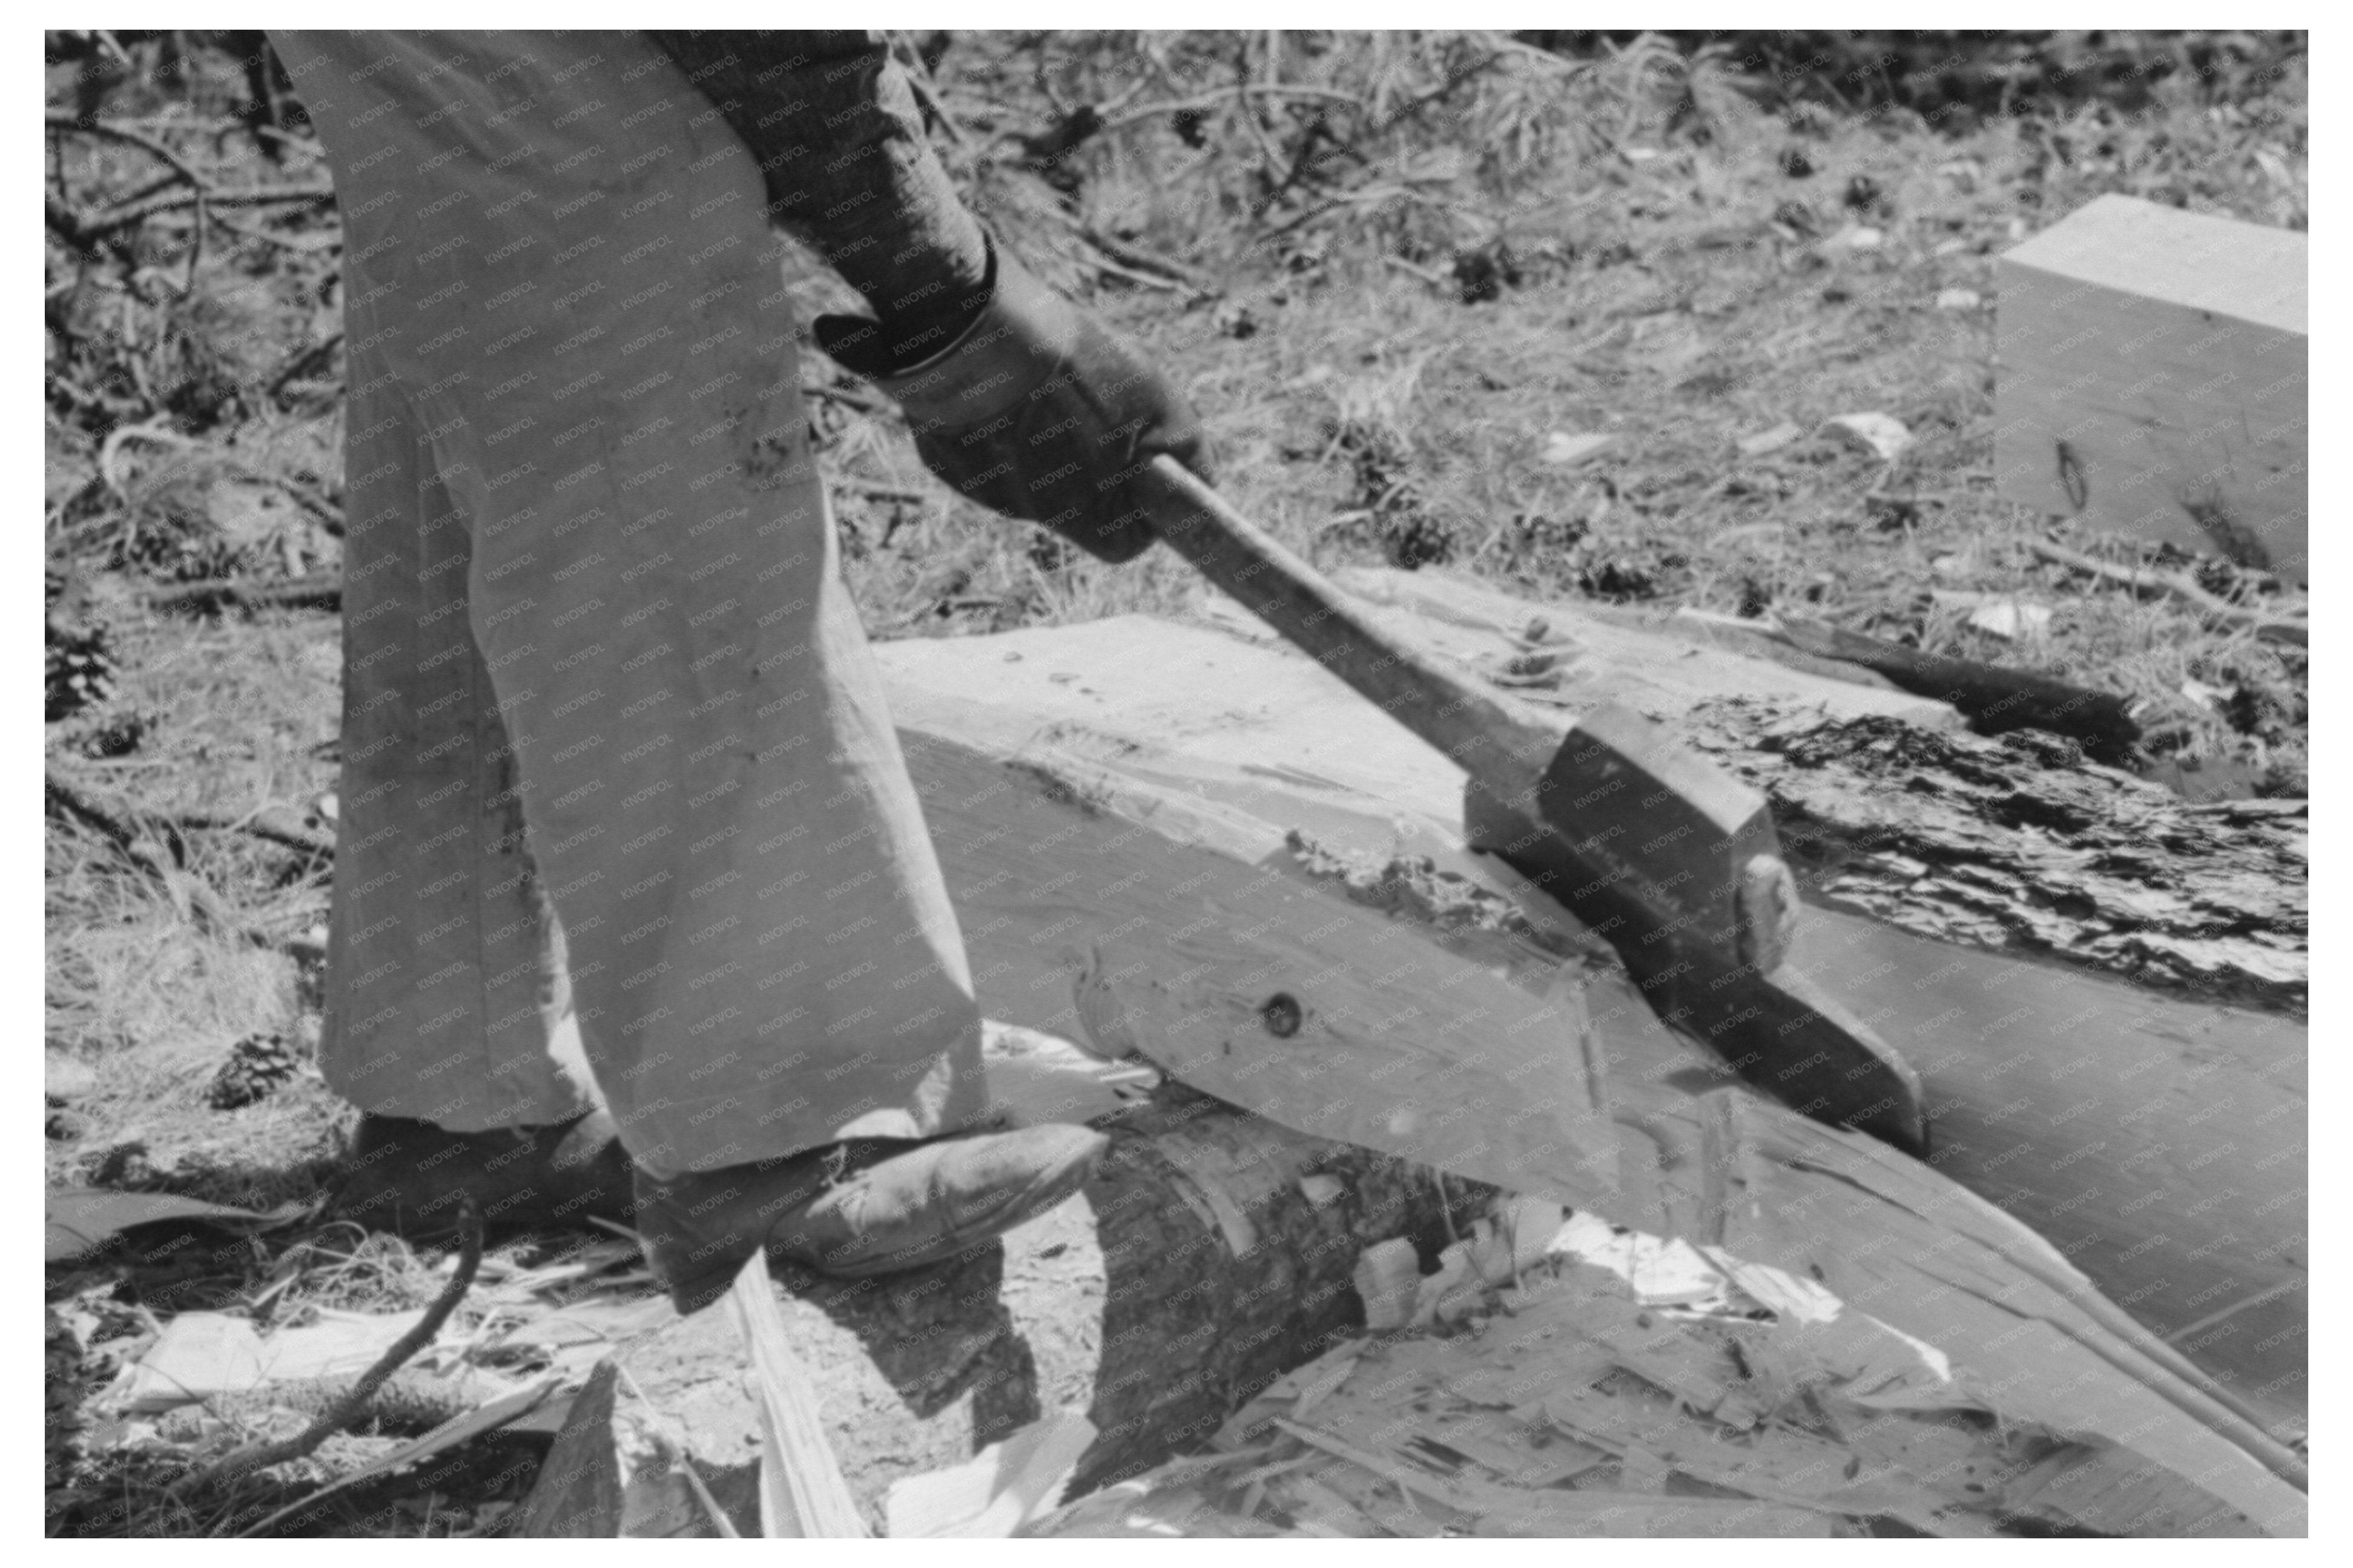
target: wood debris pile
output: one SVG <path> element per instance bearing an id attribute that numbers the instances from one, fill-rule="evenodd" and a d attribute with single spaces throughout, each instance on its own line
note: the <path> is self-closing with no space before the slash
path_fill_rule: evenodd
<path id="1" fill-rule="evenodd" d="M 1560 1251 L 1457 1333 L 1411 1332 L 1347 1341 L 1267 1389 L 1227 1423 L 1209 1455 L 1179 1460 L 1073 1503 L 1027 1531 L 1043 1535 L 1327 1536 L 1782 1536 L 2260 1535 L 2258 1523 L 2175 1470 L 2104 1436 L 2015 1418 L 1932 1348 L 1841 1303 L 1820 1286 L 1709 1249 L 1722 1271 L 1665 1270 L 1646 1280 L 1630 1265 L 1673 1252 L 1620 1232 L 1617 1268 Z"/>

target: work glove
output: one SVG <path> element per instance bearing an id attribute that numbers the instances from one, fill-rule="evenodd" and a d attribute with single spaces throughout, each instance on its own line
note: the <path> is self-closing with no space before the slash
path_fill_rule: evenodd
<path id="1" fill-rule="evenodd" d="M 1212 478 L 1197 417 L 1183 398 L 1129 346 L 1086 312 L 1045 287 L 992 243 L 987 283 L 969 321 L 944 349 L 930 353 L 886 322 L 856 317 L 821 316 L 812 325 L 820 346 L 840 364 L 871 382 L 899 405 L 914 432 L 918 452 L 931 470 L 966 497 L 1002 514 L 1048 526 L 1104 562 L 1124 563 L 1148 548 L 1155 538 L 1136 479 L 1155 455 L 1168 454 L 1208 481 Z"/>

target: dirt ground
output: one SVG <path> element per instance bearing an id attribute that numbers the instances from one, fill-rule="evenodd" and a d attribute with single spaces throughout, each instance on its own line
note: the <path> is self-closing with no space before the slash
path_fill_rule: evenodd
<path id="1" fill-rule="evenodd" d="M 2300 36 L 2079 37 L 2017 46 L 1993 91 L 1879 90 L 1876 77 L 1749 69 L 1733 44 L 1585 38 L 1565 54 L 1489 37 L 976 35 L 917 38 L 952 168 L 1011 241 L 1151 350 L 1203 413 L 1229 498 L 1318 564 L 1446 565 L 1540 594 L 1753 613 L 1778 606 L 1921 647 L 2056 673 L 2132 700 L 2150 766 L 2200 763 L 2253 794 L 2304 795 L 2308 683 L 2304 651 L 2214 631 L 2184 608 L 2086 584 L 2028 552 L 2051 525 L 1992 493 L 1996 257 L 2106 191 L 2301 230 L 2307 205 L 2306 68 Z M 342 499 L 336 218 L 320 199 L 219 199 L 219 193 L 322 188 L 325 166 L 251 34 L 50 35 L 45 551 L 49 598 L 45 993 L 48 1184 L 161 1190 L 261 1208 L 316 1195 L 347 1117 L 311 1071 L 330 859 L 249 825 L 332 829 L 341 633 L 330 601 Z M 1112 569 L 975 509 L 924 475 L 896 417 L 811 350 L 804 364 L 853 588 L 873 637 L 951 637 L 1138 610 L 1183 616 L 1203 590 L 1167 551 Z M 301 1269 L 270 1241 L 161 1272 L 110 1258 L 50 1274 L 49 1296 L 79 1341 L 67 1405 L 149 1342 L 159 1312 L 237 1303 L 280 1279 L 279 1313 L 422 1303 L 434 1259 L 351 1238 L 310 1241 Z M 362 1515 L 397 1533 L 492 1533 L 501 1512 L 427 1503 Z M 1820 430 L 1857 412 L 1892 416 L 1914 438 L 1894 461 Z M 2300 609 L 2300 595 L 2204 560 L 2175 563 L 2216 591 Z M 2047 608 L 2047 627 L 2007 639 L 1969 624 L 1985 595 Z M 1227 90 L 1235 75 L 1311 84 L 1349 106 Z M 201 1517 L 144 1514 L 140 1533 L 201 1531 Z M 2130 544 L 2049 535 L 2122 563 Z M 2107 88 L 2068 87 L 2071 49 Z M 813 301 L 839 289 L 814 272 L 797 285 Z M 1071 105 L 1108 104 L 1091 136 Z"/>

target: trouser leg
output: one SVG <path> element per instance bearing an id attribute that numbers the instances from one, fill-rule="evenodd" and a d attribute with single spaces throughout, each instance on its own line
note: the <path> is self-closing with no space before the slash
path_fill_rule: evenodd
<path id="1" fill-rule="evenodd" d="M 921 1136 L 969 1124 L 983 1110 L 977 1015 L 959 935 L 837 558 L 800 408 L 791 320 L 751 157 L 667 59 L 637 35 L 322 36 L 287 50 L 336 166 L 344 214 L 350 340 L 381 354 L 428 436 L 430 461 L 468 534 L 466 617 L 508 740 L 531 854 L 563 932 L 579 1035 L 633 1156 L 659 1174 L 776 1156 L 850 1134 Z"/>
<path id="2" fill-rule="evenodd" d="M 343 572 L 344 659 L 338 849 L 331 924 L 329 998 L 320 1065 L 331 1089 L 368 1112 L 427 1121 L 454 1131 L 561 1121 L 587 1110 L 593 1094 L 571 1009 L 560 942 L 526 845 L 515 762 L 469 620 L 470 530 L 438 474 L 423 426 L 375 347 L 347 338 L 346 514 Z"/>

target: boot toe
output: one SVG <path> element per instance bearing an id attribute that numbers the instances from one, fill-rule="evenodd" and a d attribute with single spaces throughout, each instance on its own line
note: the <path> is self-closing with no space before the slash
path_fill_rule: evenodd
<path id="1" fill-rule="evenodd" d="M 807 1230 L 786 1247 L 789 1255 L 825 1273 L 855 1279 L 924 1267 L 987 1242 L 1046 1212 L 1082 1189 L 1110 1143 L 1106 1136 L 1081 1125 L 1046 1124 L 1008 1132 L 943 1142 L 884 1162 L 845 1187 L 839 1201 L 814 1206 Z"/>

